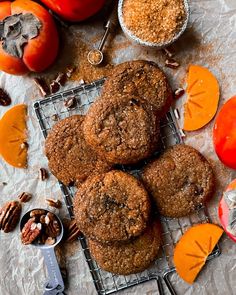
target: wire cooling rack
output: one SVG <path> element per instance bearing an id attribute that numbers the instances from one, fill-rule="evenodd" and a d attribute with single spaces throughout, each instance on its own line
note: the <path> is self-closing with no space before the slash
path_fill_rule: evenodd
<path id="1" fill-rule="evenodd" d="M 166 288 L 163 288 L 163 280 L 171 295 L 176 295 L 176 291 L 171 283 L 170 276 L 175 270 L 173 263 L 173 254 L 175 245 L 184 232 L 190 227 L 195 224 L 210 222 L 209 218 L 205 208 L 200 208 L 197 212 L 189 217 L 173 219 L 161 217 L 161 221 L 163 230 L 162 235 L 162 246 L 158 257 L 153 265 L 148 269 L 141 273 L 127 276 L 120 276 L 109 273 L 102 270 L 91 257 L 85 238 L 82 234 L 79 239 L 96 289 L 99 295 L 108 295 L 127 288 L 147 282 L 152 280 L 156 281 L 159 294 L 165 294 Z M 37 101 L 34 105 L 35 112 L 39 122 L 42 131 L 45 138 L 52 127 L 56 122 L 55 119 L 60 120 L 75 114 L 85 114 L 90 106 L 100 93 L 105 79 L 101 79 L 90 84 L 85 84 L 77 87 L 48 97 L 42 100 Z M 161 145 L 156 155 L 169 146 L 183 142 L 172 109 L 161 122 Z M 59 183 L 64 196 L 65 203 L 67 207 L 70 217 L 73 218 L 73 196 L 75 192 L 74 187 L 67 187 Z M 121 166 L 120 168 L 126 171 L 134 174 L 138 174 L 144 161 L 137 166 Z M 68 109 L 65 105 L 65 101 L 70 97 L 76 98 L 76 106 Z M 208 260 L 212 259 L 220 255 L 220 250 L 218 245 L 213 252 L 208 258 Z"/>

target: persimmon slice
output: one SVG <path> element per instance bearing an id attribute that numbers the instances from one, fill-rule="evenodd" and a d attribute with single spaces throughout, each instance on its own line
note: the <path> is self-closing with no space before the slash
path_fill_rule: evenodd
<path id="1" fill-rule="evenodd" d="M 220 95 L 219 84 L 217 80 L 213 74 L 206 68 L 196 65 L 190 65 L 187 80 L 188 85 L 187 90 L 188 98 L 184 110 L 184 125 L 183 129 L 187 131 L 192 131 L 200 129 L 211 121 L 215 115 L 217 111 Z"/>
<path id="2" fill-rule="evenodd" d="M 216 245 L 220 238 L 223 233 L 223 229 L 216 225 L 208 223 L 197 225 L 187 230 L 178 242 L 174 251 L 174 262 L 177 272 L 182 279 L 191 285 L 194 282 L 197 276 L 206 262 L 207 258 L 211 253 Z"/>
<path id="3" fill-rule="evenodd" d="M 15 106 L 6 112 L 0 121 L 0 153 L 4 160 L 11 165 L 18 168 L 27 168 L 27 128 L 26 124 L 27 106 L 23 104 Z"/>

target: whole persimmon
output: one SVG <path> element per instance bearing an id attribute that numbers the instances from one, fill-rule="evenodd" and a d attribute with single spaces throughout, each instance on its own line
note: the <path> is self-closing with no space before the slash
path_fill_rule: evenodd
<path id="1" fill-rule="evenodd" d="M 22 75 L 28 73 L 29 71 L 40 72 L 49 67 L 54 61 L 57 55 L 59 46 L 59 41 L 57 29 L 54 20 L 48 11 L 39 4 L 29 0 L 17 0 L 12 2 L 8 1 L 0 2 L 0 40 L 0 70 L 15 75 Z"/>
<path id="2" fill-rule="evenodd" d="M 63 18 L 64 19 L 73 22 L 81 21 L 86 19 L 98 12 L 101 9 L 105 2 L 105 0 L 40 0 L 53 11 Z"/>
<path id="3" fill-rule="evenodd" d="M 215 150 L 220 160 L 227 166 L 233 169 L 236 169 L 236 96 L 232 98 L 224 104 L 216 118 L 213 131 L 213 139 Z"/>

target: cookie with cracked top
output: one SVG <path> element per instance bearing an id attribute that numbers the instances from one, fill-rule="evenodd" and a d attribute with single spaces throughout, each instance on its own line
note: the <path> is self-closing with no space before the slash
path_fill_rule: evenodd
<path id="1" fill-rule="evenodd" d="M 108 162 L 116 164 L 133 164 L 148 157 L 156 150 L 158 142 L 160 130 L 160 126 L 159 119 L 151 108 L 151 106 L 141 99 L 130 95 L 117 95 L 115 96 L 111 93 L 108 94 L 97 99 L 90 108 L 86 116 L 84 123 L 84 135 L 87 142 L 100 156 L 105 158 Z"/>
<path id="2" fill-rule="evenodd" d="M 186 216 L 192 213 L 197 209 L 204 204 L 213 196 L 215 184 L 214 174 L 211 166 L 202 154 L 192 147 L 180 144 L 167 149 L 160 157 L 147 165 L 142 172 L 142 179 L 146 188 L 153 197 L 161 214 L 168 217 L 179 217 Z"/>
<path id="3" fill-rule="evenodd" d="M 110 172 L 95 176 L 90 178 L 82 184 L 80 188 L 77 192 L 74 201 L 74 209 L 75 219 L 78 227 L 85 235 L 87 237 L 105 244 L 113 242 L 124 242 L 133 237 L 140 235 L 145 229 L 149 220 L 150 210 L 150 200 L 147 192 L 141 183 L 134 177 L 124 172 L 116 170 L 109 171 Z"/>
<path id="4" fill-rule="evenodd" d="M 147 102 L 152 105 L 154 111 L 159 113 L 158 114 L 163 117 L 169 109 L 171 105 L 172 101 L 172 91 L 166 76 L 156 63 L 149 61 L 139 60 L 134 61 L 130 61 L 117 65 L 112 69 L 111 73 L 108 77 L 104 84 L 102 93 L 105 95 L 108 93 L 111 93 L 115 96 L 121 94 L 134 95 L 143 99 Z"/>
<path id="5" fill-rule="evenodd" d="M 78 115 L 74 115 L 60 121 L 56 124 L 54 126 L 48 135 L 45 142 L 45 153 L 48 159 L 51 172 L 63 183 L 67 185 L 75 183 L 77 185 L 84 181 L 87 177 L 97 173 L 102 173 L 111 170 L 111 165 L 107 163 L 104 159 L 100 159 L 97 154 L 85 141 L 83 133 L 83 128 L 84 116 Z"/>
<path id="6" fill-rule="evenodd" d="M 153 221 L 147 228 L 144 233 L 137 237 L 131 240 L 126 244 L 119 245 L 115 244 L 109 245 L 104 245 L 99 243 L 95 241 L 89 240 L 89 246 L 91 254 L 97 262 L 100 267 L 105 270 L 112 273 L 122 275 L 127 275 L 140 272 L 144 270 L 150 266 L 153 261 L 157 258 L 158 253 L 161 243 L 161 230 L 159 221 Z"/>

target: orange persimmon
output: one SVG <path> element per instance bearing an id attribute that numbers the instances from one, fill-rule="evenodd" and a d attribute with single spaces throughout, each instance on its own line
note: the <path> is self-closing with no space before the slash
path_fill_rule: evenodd
<path id="1" fill-rule="evenodd" d="M 27 168 L 27 127 L 26 123 L 27 109 L 27 105 L 21 104 L 13 107 L 5 113 L 0 122 L 0 154 L 6 162 L 15 167 L 20 168 Z"/>
<path id="2" fill-rule="evenodd" d="M 217 155 L 221 161 L 225 165 L 233 169 L 236 169 L 236 156 L 235 158 L 236 152 L 236 96 L 234 96 L 225 103 L 220 110 L 216 118 L 213 130 L 213 141 L 215 150 Z"/>
<path id="3" fill-rule="evenodd" d="M 2 42 L 0 42 L 0 70 L 2 70 L 10 74 L 16 74 L 21 75 L 25 74 L 29 71 L 21 59 L 12 56 L 5 52 L 2 47 Z M 7 17 L 11 15 L 11 2 L 9 1 L 5 1 L 0 3 L 0 21 L 4 20 Z"/>
<path id="4" fill-rule="evenodd" d="M 223 229 L 216 225 L 208 223 L 196 225 L 187 230 L 178 242 L 174 251 L 174 262 L 177 272 L 182 279 L 191 285 L 193 283 L 200 271 L 205 264 L 208 256 L 209 256 L 218 242 L 220 238 L 223 233 Z"/>
<path id="5" fill-rule="evenodd" d="M 187 80 L 188 85 L 187 90 L 188 98 L 184 108 L 184 125 L 183 129 L 187 131 L 192 131 L 200 129 L 211 121 L 215 115 L 217 111 L 220 95 L 219 83 L 213 74 L 206 68 L 196 65 L 190 65 Z"/>
<path id="6" fill-rule="evenodd" d="M 48 6 L 51 10 L 58 14 L 61 17 L 66 20 L 73 22 L 81 21 L 86 19 L 98 12 L 101 9 L 105 2 L 105 0 L 41 0 L 44 4 Z"/>
<path id="7" fill-rule="evenodd" d="M 41 72 L 51 65 L 57 56 L 59 45 L 58 33 L 53 18 L 49 12 L 39 4 L 29 0 L 17 0 L 12 2 L 6 1 L 0 3 L 0 18 L 3 28 L 1 35 L 2 40 L 0 43 L 0 70 L 4 71 L 10 74 L 19 75 L 25 74 L 30 71 Z"/>

